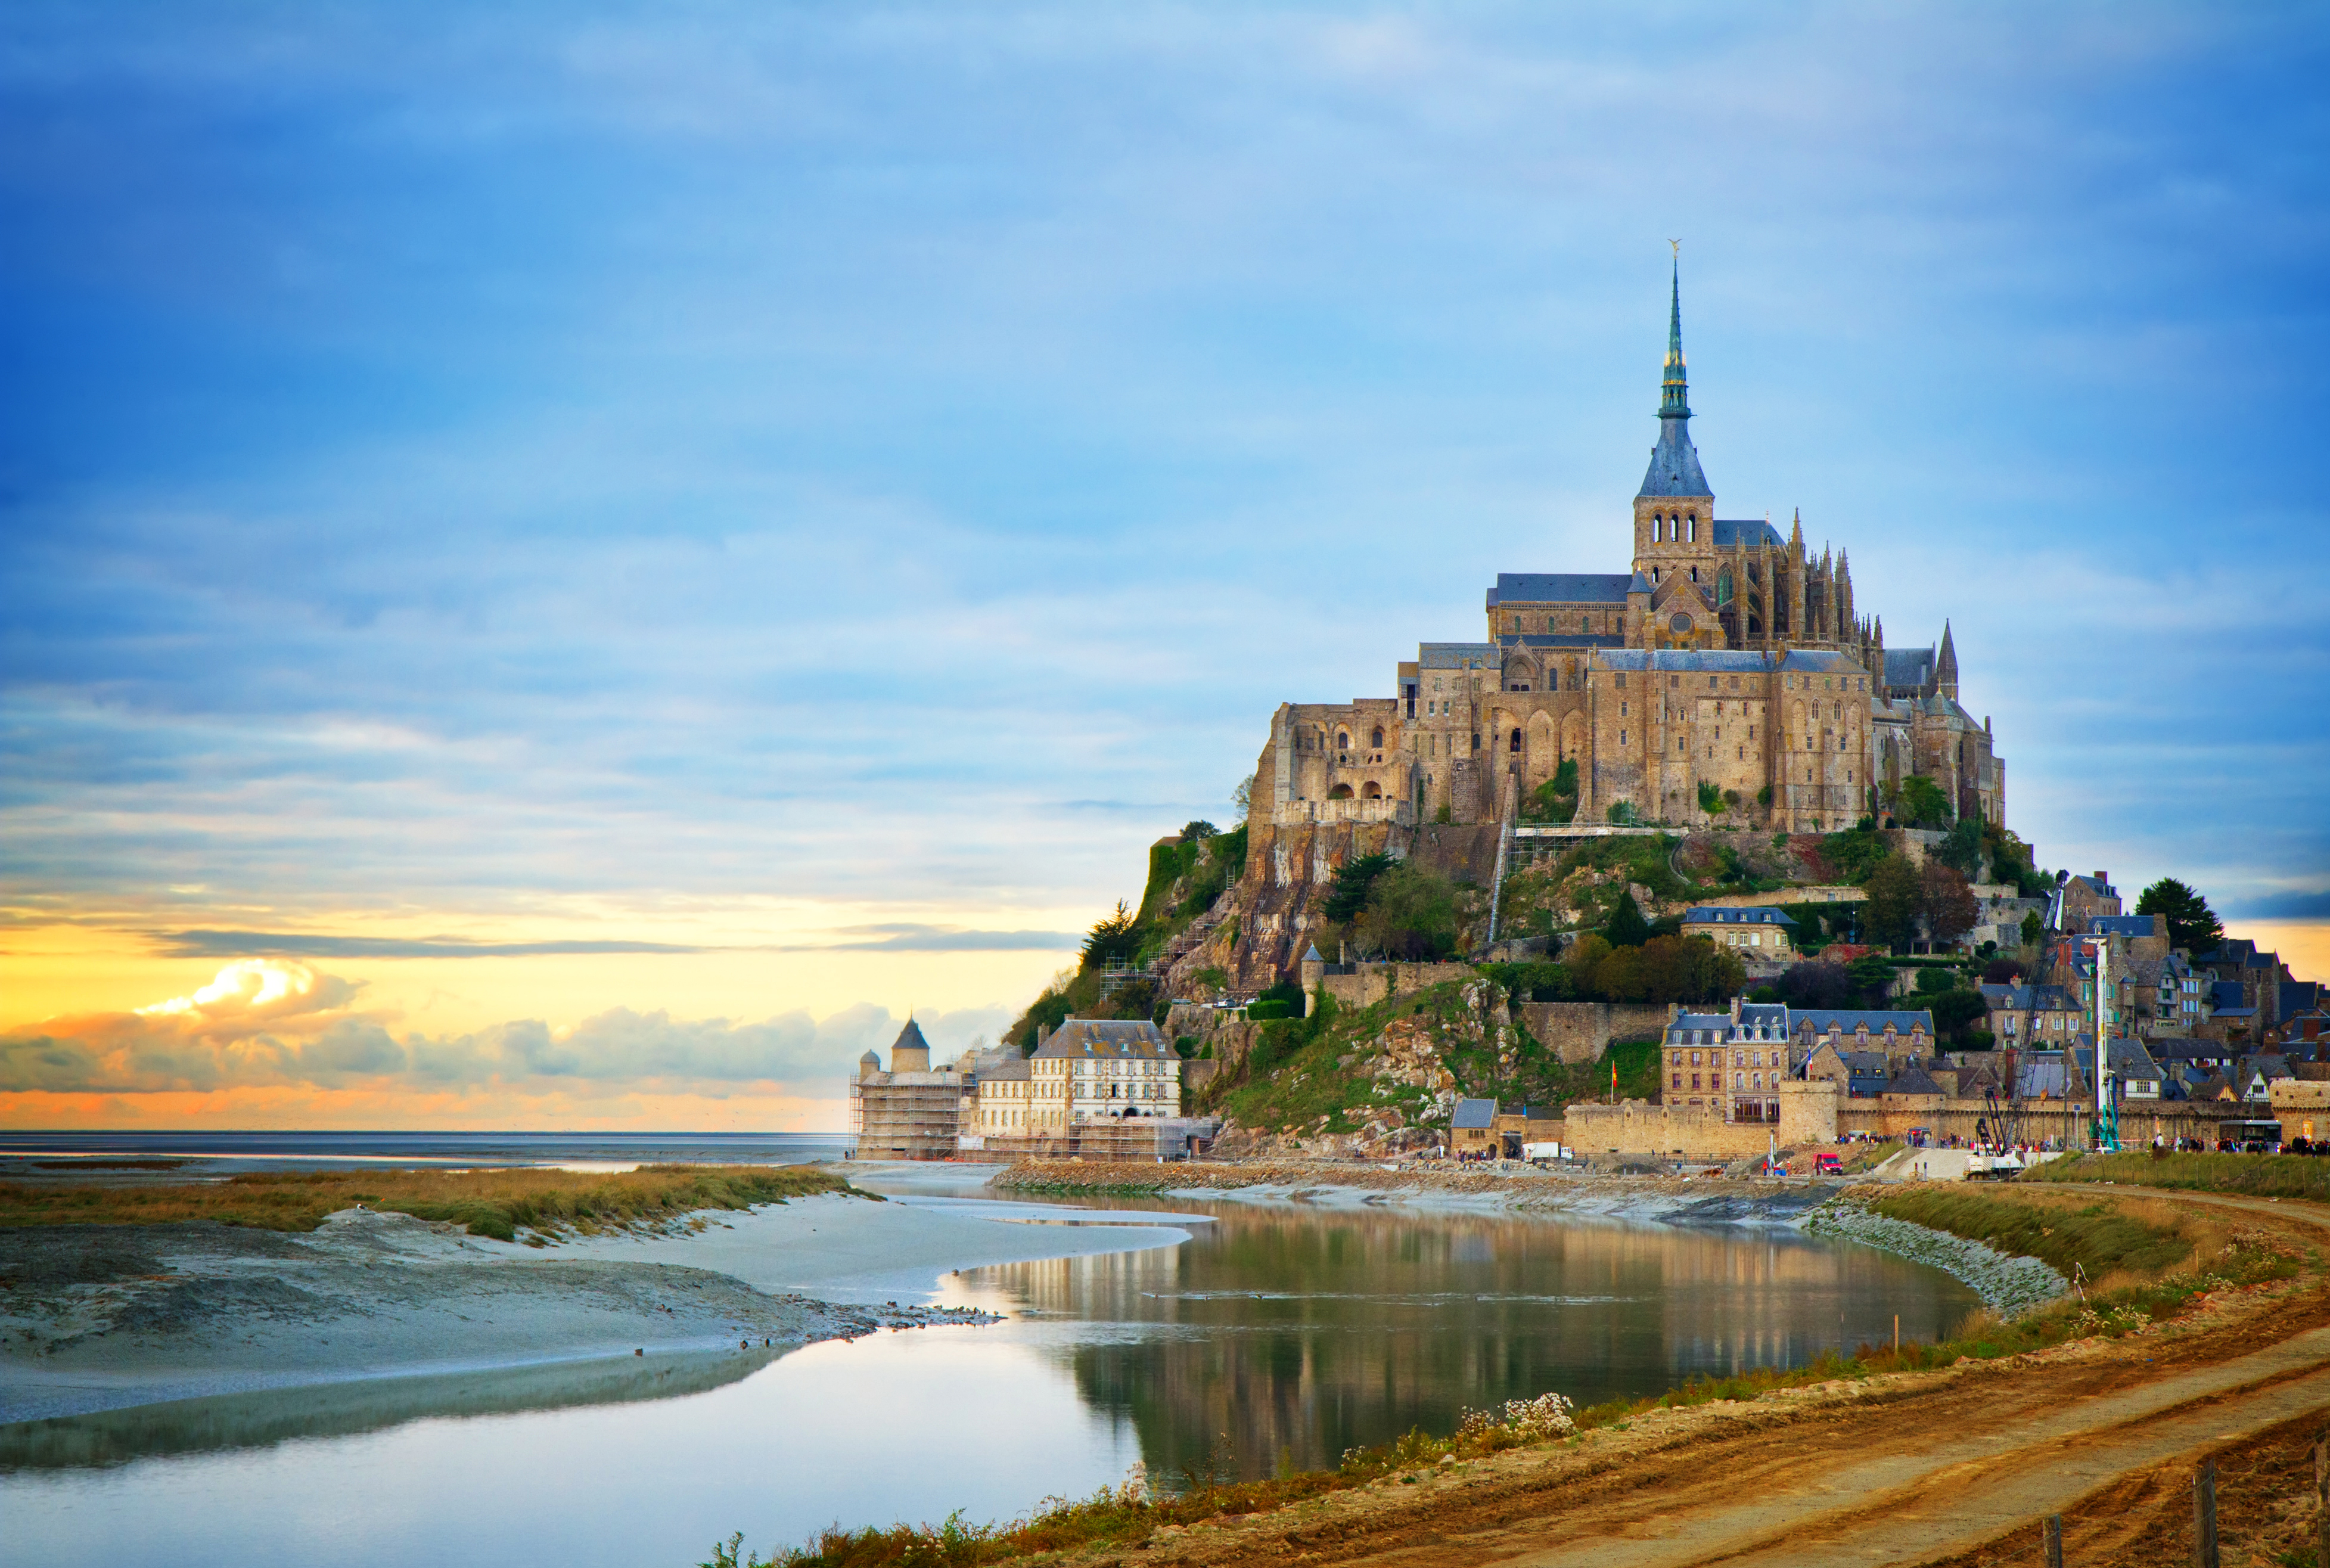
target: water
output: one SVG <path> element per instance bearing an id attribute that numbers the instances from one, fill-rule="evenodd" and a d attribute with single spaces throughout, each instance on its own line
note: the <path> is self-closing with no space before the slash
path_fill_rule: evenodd
<path id="1" fill-rule="evenodd" d="M 1286 1461 L 1313 1467 L 1416 1425 L 1446 1430 L 1464 1409 L 1556 1388 L 1582 1402 L 1664 1390 L 1687 1376 L 1802 1361 L 1826 1348 L 1905 1336 L 1928 1338 L 1978 1304 L 1947 1276 L 1880 1254 L 1778 1229 L 1590 1225 L 1487 1215 L 1198 1202 L 1176 1193 L 1168 1208 L 1215 1216 L 1178 1246 L 966 1270 L 933 1297 L 1010 1313 L 1004 1325 L 888 1334 L 781 1355 L 670 1358 L 658 1366 L 545 1368 L 498 1378 L 390 1382 L 0 1429 L 0 1563 L 241 1564 L 261 1561 L 429 1565 L 557 1561 L 564 1568 L 694 1564 L 733 1529 L 761 1548 L 799 1542 L 825 1524 L 1018 1516 L 1048 1495 L 1087 1494 L 1141 1461 L 1164 1479 L 1217 1463 L 1251 1476 Z"/>

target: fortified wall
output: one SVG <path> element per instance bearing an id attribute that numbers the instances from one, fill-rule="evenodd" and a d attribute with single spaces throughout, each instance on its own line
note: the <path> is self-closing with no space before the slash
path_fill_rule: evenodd
<path id="1" fill-rule="evenodd" d="M 1675 1010 L 1667 1004 L 1564 1001 L 1521 1003 L 1517 1009 L 1520 1022 L 1535 1039 L 1555 1051 L 1566 1065 L 1589 1064 L 1598 1060 L 1612 1042 L 1661 1039 Z"/>
<path id="2" fill-rule="evenodd" d="M 1766 1153 L 1776 1138 L 1780 1146 L 1835 1143 L 1839 1097 L 1836 1086 L 1824 1080 L 1783 1082 L 1779 1089 L 1779 1123 L 1727 1121 L 1719 1107 L 1672 1107 L 1630 1099 L 1615 1107 L 1575 1102 L 1565 1109 L 1563 1141 L 1586 1155 L 1609 1153 L 1736 1158 Z"/>

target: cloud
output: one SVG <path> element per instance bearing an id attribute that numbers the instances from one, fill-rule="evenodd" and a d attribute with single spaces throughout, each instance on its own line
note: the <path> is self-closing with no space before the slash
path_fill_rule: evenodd
<path id="1" fill-rule="evenodd" d="M 283 960 L 256 957 L 229 965 L 206 987 L 134 1012 L 61 1018 L 0 1034 L 0 1091 L 137 1094 L 291 1085 L 326 1088 L 401 1086 L 415 1090 L 503 1087 L 529 1095 L 563 1082 L 634 1090 L 838 1084 L 864 1050 L 886 1050 L 902 1024 L 884 1007 L 864 1003 L 819 1018 L 800 1010 L 758 1021 L 677 1018 L 666 1011 L 609 1010 L 559 1031 L 537 1020 L 514 1020 L 472 1032 L 396 1034 L 393 1021 L 353 1010 L 361 984 Z M 935 1012 L 918 1021 L 942 1054 L 1000 1031 L 1012 1016 L 1006 1007 Z"/>
<path id="2" fill-rule="evenodd" d="M 1080 948 L 1082 937 L 1069 933 L 1028 930 L 983 930 L 907 923 L 889 923 L 840 928 L 837 934 L 859 939 L 787 949 L 791 951 L 937 952 L 1021 951 L 1073 951 Z"/>
<path id="3" fill-rule="evenodd" d="M 713 947 L 630 940 L 569 940 L 526 942 L 491 942 L 450 938 L 418 939 L 362 937 L 210 929 L 188 929 L 151 933 L 159 952 L 171 957 L 221 957 L 238 953 L 331 958 L 486 958 L 582 955 L 696 954 L 723 950 Z"/>
<path id="4" fill-rule="evenodd" d="M 2330 890 L 2321 891 L 2297 891 L 2229 900 L 2221 913 L 2230 917 L 2258 920 L 2297 920 L 2330 919 Z"/>

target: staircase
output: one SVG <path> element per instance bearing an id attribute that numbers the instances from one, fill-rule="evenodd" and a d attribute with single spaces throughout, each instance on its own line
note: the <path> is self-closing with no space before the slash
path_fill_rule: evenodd
<path id="1" fill-rule="evenodd" d="M 1149 973 L 1162 978 L 1181 957 L 1204 944 L 1229 916 L 1234 889 L 1227 889 L 1204 912 L 1189 926 L 1174 935 L 1149 966 Z"/>

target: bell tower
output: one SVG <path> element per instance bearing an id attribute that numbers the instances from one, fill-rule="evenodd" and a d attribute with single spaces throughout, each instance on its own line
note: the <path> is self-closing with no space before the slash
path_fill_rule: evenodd
<path id="1" fill-rule="evenodd" d="M 1670 337 L 1662 379 L 1659 438 L 1634 505 L 1634 567 L 1656 585 L 1695 568 L 1711 584 L 1715 560 L 1712 494 L 1688 432 L 1687 375 L 1680 327 L 1679 241 L 1672 283 Z"/>

